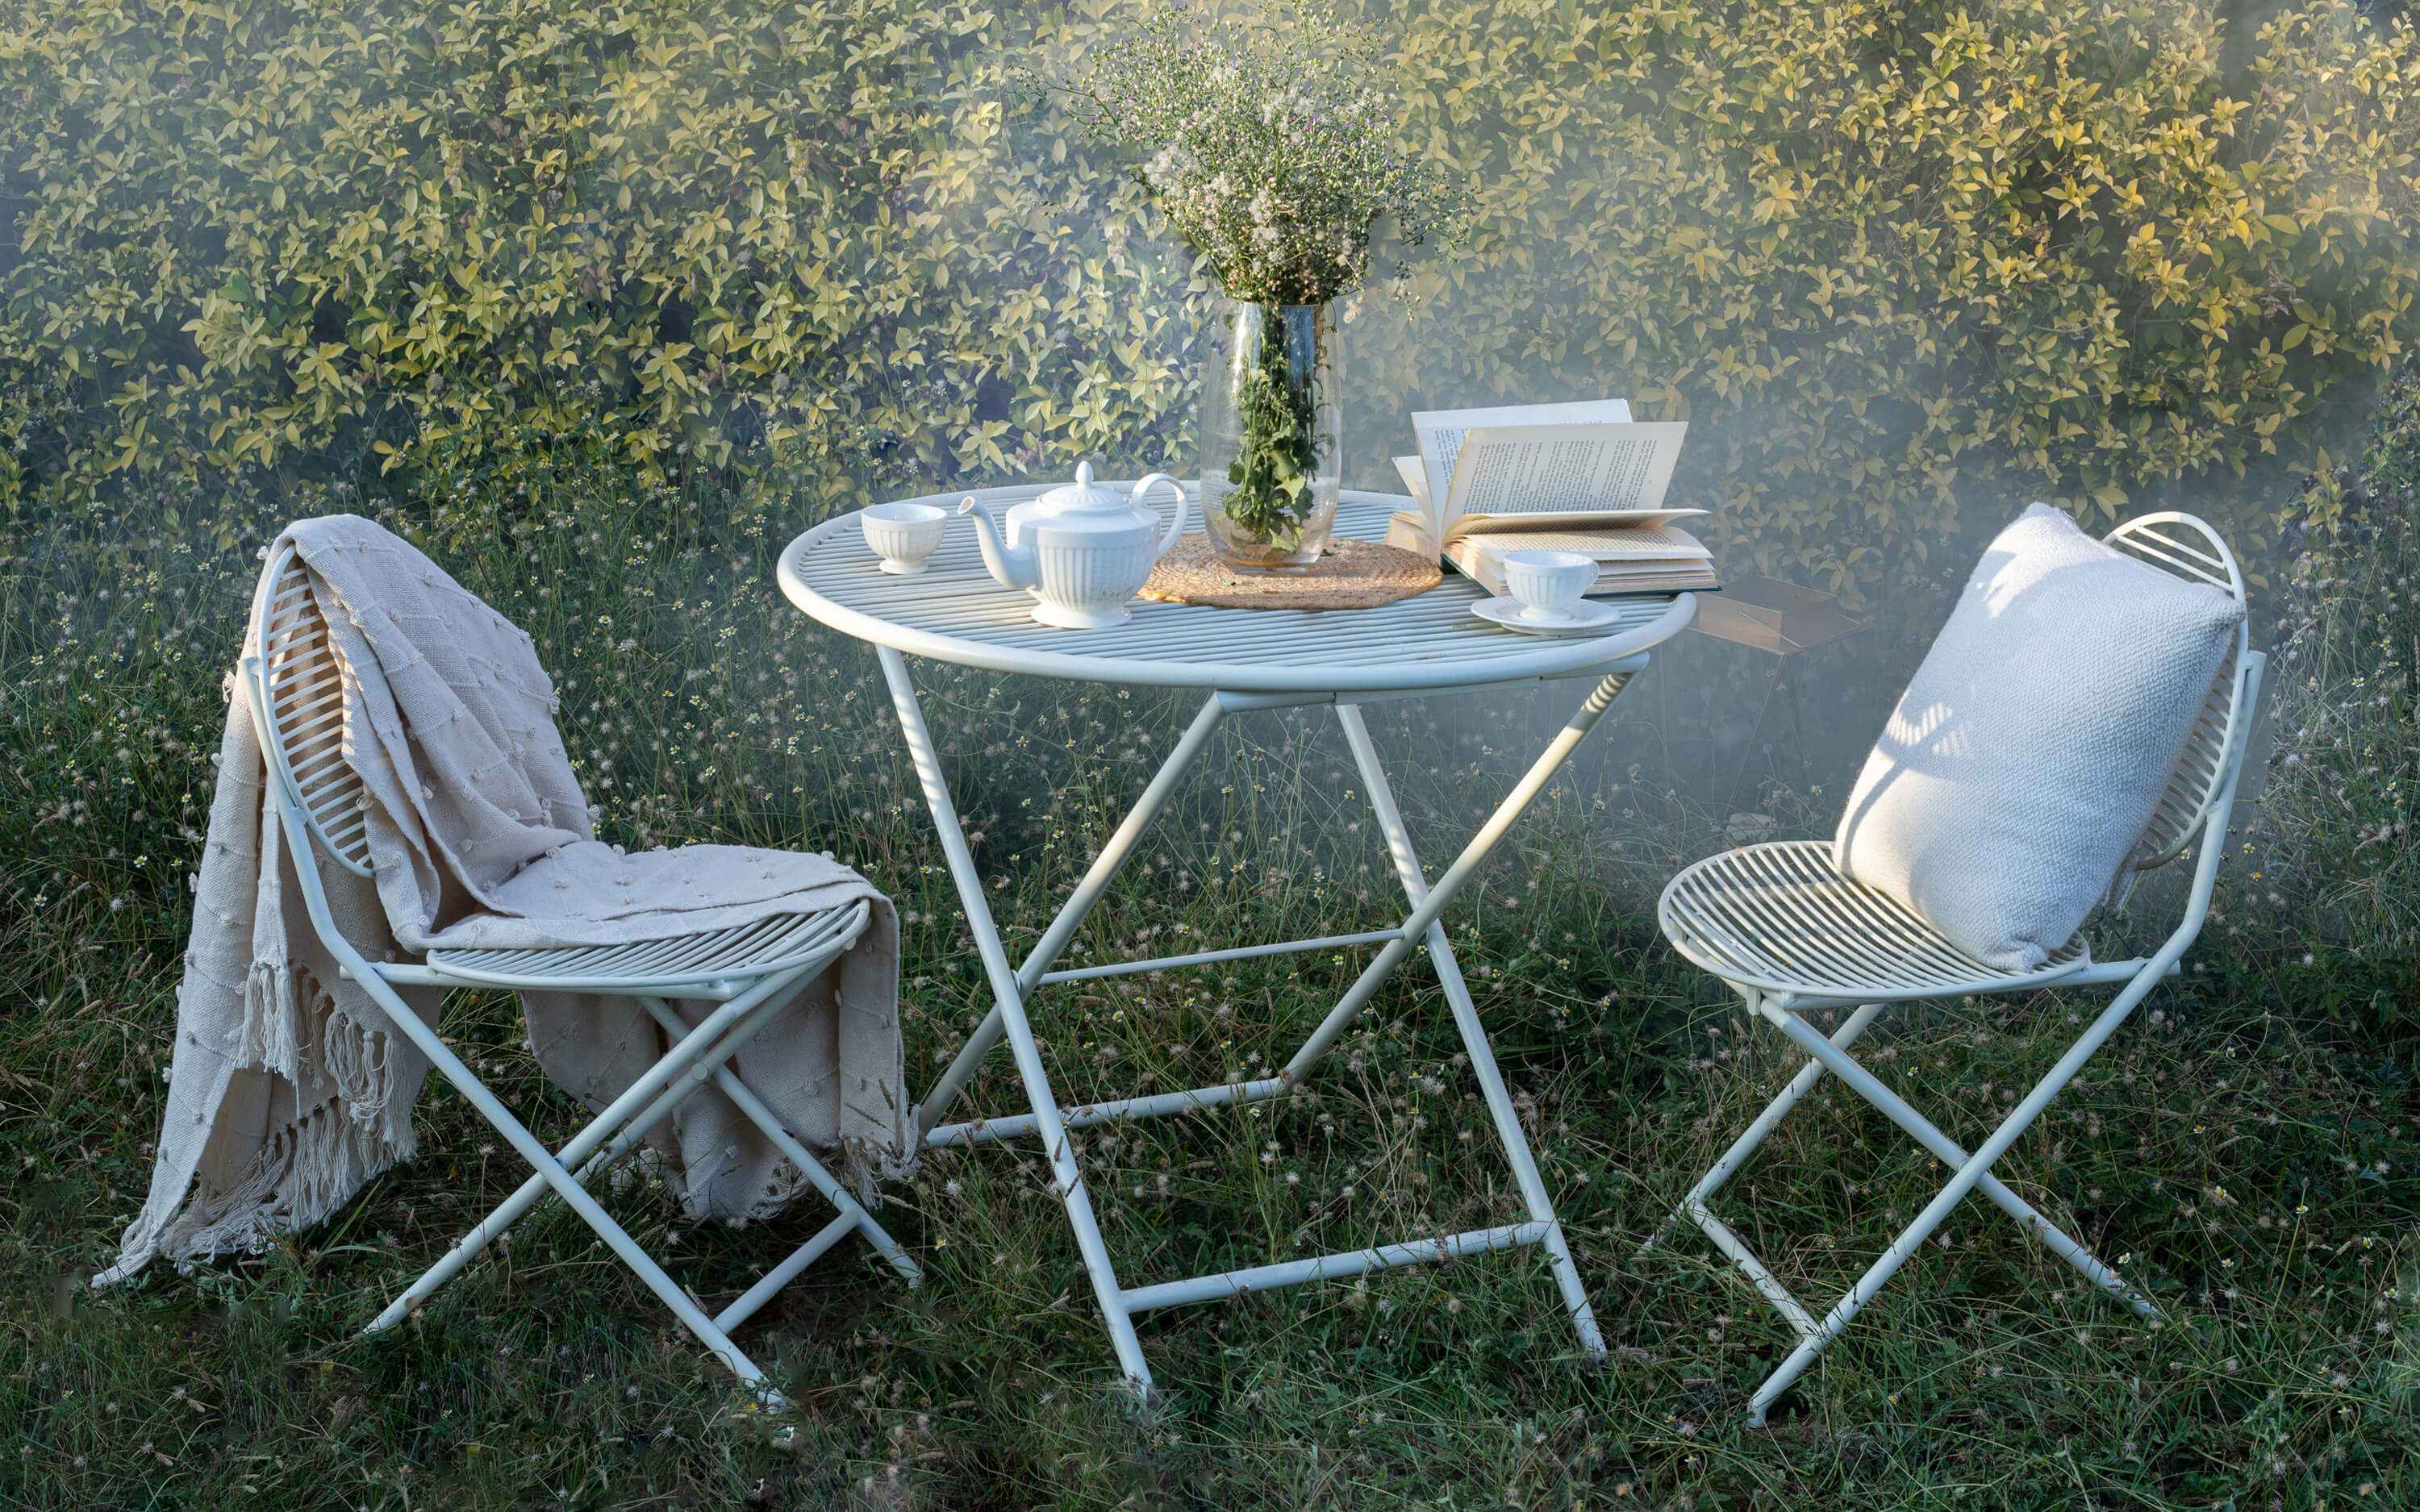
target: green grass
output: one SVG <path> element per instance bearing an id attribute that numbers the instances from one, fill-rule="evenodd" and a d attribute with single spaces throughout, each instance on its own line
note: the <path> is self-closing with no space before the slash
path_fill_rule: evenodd
<path id="1" fill-rule="evenodd" d="M 526 1173 L 446 1088 L 423 1096 L 423 1158 L 379 1180 L 334 1222 L 257 1257 L 86 1291 L 145 1190 L 209 762 L 259 538 L 151 523 L 132 541 L 99 508 L 11 526 L 0 578 L 0 1506 L 35 1508 L 1073 1507 L 2366 1507 L 2420 1499 L 2412 1288 L 2420 1149 L 2406 1041 L 2370 1033 L 2337 999 L 2374 991 L 2288 949 L 2247 860 L 2189 975 L 2161 991 L 1999 1167 L 2015 1188 L 2156 1292 L 2170 1321 L 2142 1328 L 1976 1201 L 1962 1210 L 1759 1433 L 1740 1427 L 1745 1397 L 1789 1342 L 1781 1324 L 1695 1239 L 1641 1257 L 1637 1243 L 1792 1066 L 1654 938 L 1653 887 L 1720 833 L 1617 763 L 1590 765 L 1547 796 L 1452 918 L 1454 936 L 1617 1353 L 1606 1369 L 1583 1365 L 1534 1254 L 1501 1255 L 1150 1317 L 1141 1335 L 1168 1398 L 1149 1415 L 1128 1406 L 1037 1153 L 1016 1145 L 935 1156 L 884 1210 L 929 1276 L 911 1293 L 851 1241 L 742 1333 L 799 1406 L 786 1449 L 739 1410 L 726 1378 L 566 1214 L 545 1209 L 396 1335 L 362 1342 L 355 1330 Z M 807 626 L 771 585 L 771 553 L 805 521 L 773 494 L 718 503 L 632 492 L 612 472 L 566 464 L 421 488 L 393 518 L 534 634 L 563 686 L 565 730 L 612 839 L 828 845 L 869 874 L 904 910 L 911 1073 L 921 1087 L 981 1015 L 986 995 L 869 653 Z M 1519 1216 L 1431 976 L 1401 974 L 1309 1089 L 1280 1104 L 1086 1134 L 1079 1145 L 1122 1273 L 1140 1282 Z M 1266 714 L 1234 723 L 1075 945 L 1071 960 L 1374 927 L 1401 907 L 1332 722 Z M 927 702 L 1015 954 L 1153 770 L 1186 709 L 1166 697 L 931 672 Z M 1062 1095 L 1215 1082 L 1283 1059 L 1359 963 L 1302 957 L 1055 990 L 1035 1010 Z M 1802 1298 L 1837 1292 L 1936 1188 L 1942 1174 L 1870 1109 L 1830 1090 L 1810 1100 L 1735 1183 L 1723 1207 Z M 2088 1003 L 2050 995 L 1892 1013 L 1869 1040 L 1870 1063 L 1969 1143 L 2056 1057 Z M 1373 715 L 1434 870 L 1503 786 L 1559 693 L 1492 702 L 1440 729 L 1410 703 Z M 727 1299 L 820 1221 L 810 1210 L 746 1232 L 691 1227 L 641 1180 L 611 1202 L 705 1299 Z M 510 999 L 458 997 L 446 1031 L 550 1138 L 579 1121 L 522 1055 Z M 369 505 L 341 491 L 227 505 L 230 518 Z M 974 1107 L 1018 1106 L 1003 1057 L 977 1085 Z M 2149 887 L 2131 928 L 2155 931 L 2174 893 Z"/>

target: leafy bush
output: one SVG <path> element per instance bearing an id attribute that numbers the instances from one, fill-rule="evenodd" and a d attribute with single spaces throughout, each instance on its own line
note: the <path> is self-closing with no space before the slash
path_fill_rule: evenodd
<path id="1" fill-rule="evenodd" d="M 0 272 L 0 357 L 58 366 L 79 381 L 54 444 L 79 466 L 219 472 L 324 457 L 365 443 L 389 458 L 467 437 L 603 431 L 647 471 L 787 449 L 806 464 L 887 460 L 893 470 L 1007 471 L 1042 442 L 1090 449 L 1151 428 L 1183 401 L 1186 286 L 1137 236 L 1139 201 L 1111 173 L 1003 142 L 1002 23 L 977 6 L 862 0 L 771 8 L 738 0 L 669 6 L 530 0 L 437 8 L 397 0 L 200 9 L 162 0 L 74 0 L 38 8 L 0 48 L 16 196 L 6 202 L 22 255 Z M 809 470 L 834 495 L 854 480 Z"/>
<path id="2" fill-rule="evenodd" d="M 1488 187 L 1478 256 L 1424 277 L 1459 332 L 1419 344 L 1450 363 L 1466 339 L 1475 389 L 1614 387 L 1699 421 L 1688 460 L 1701 501 L 1720 510 L 1738 562 L 1844 589 L 1915 566 L 1955 539 L 1960 495 L 1992 497 L 1994 526 L 2010 495 L 2036 492 L 2112 520 L 2150 485 L 2233 472 L 2276 447 L 2312 442 L 2293 427 L 2334 385 L 2401 349 L 2414 283 L 2412 110 L 2420 60 L 2403 25 L 2381 33 L 2327 0 L 2280 15 L 2258 32 L 2242 80 L 2222 76 L 2223 25 L 2209 8 L 2158 0 L 2024 0 L 1985 8 L 1818 0 L 1748 0 L 1740 4 L 1639 6 L 1542 23 L 1478 3 L 1431 15 L 1413 52 L 1435 83 L 1439 135 Z"/>
<path id="3" fill-rule="evenodd" d="M 2260 807 L 2258 875 L 2242 887 L 2232 928 L 2282 955 L 2327 956 L 2326 982 L 2359 1018 L 2408 1029 L 2420 1020 L 2412 1006 L 2420 982 L 2420 850 L 2412 837 L 2420 808 L 2420 378 L 2407 373 L 2393 385 L 2375 420 L 2371 442 L 2355 466 L 2320 481 L 2312 491 L 2309 532 L 2291 567 L 2287 622 L 2270 667 L 2271 718 L 2278 733 Z"/>
<path id="4" fill-rule="evenodd" d="M 1008 101 L 1019 62 L 1080 78 L 1083 54 L 1134 18 L 904 0 L 422 6 L 395 0 L 201 9 L 155 0 L 50 0 L 1 29 L 0 363 L 35 481 L 105 469 L 202 473 L 483 443 L 491 431 L 602 434 L 649 471 L 784 456 L 826 502 L 905 480 L 1058 469 L 1081 451 L 1185 466 L 1201 285 L 1113 166 L 1071 150 L 1065 122 Z M 2402 347 L 2420 267 L 2411 245 L 2420 54 L 2404 22 L 2377 29 L 2347 0 L 2313 0 L 2261 25 L 2230 76 L 2219 15 L 2192 0 L 2015 0 L 1980 13 L 1900 0 L 1745 0 L 1599 8 L 1440 0 L 1388 17 L 1426 148 L 1454 162 L 1479 196 L 1477 255 L 1416 271 L 1417 304 L 1371 306 L 1353 329 L 1354 473 L 1374 484 L 1409 407 L 1475 398 L 1622 393 L 1699 424 L 1683 487 L 1721 512 L 1732 561 L 1850 591 L 1916 573 L 1960 533 L 1959 501 L 2039 492 L 2109 516 L 2147 489 L 2312 454 L 2319 401 Z M 2219 510 L 2240 526 L 2269 512 L 2249 497 Z"/>

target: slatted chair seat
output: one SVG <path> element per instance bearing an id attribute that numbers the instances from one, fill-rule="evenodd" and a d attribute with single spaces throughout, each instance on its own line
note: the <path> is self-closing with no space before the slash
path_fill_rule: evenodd
<path id="1" fill-rule="evenodd" d="M 1989 964 L 1952 944 L 1903 904 L 1837 872 L 1829 841 L 1801 841 L 1751 845 L 1700 860 L 1673 878 L 1659 903 L 1659 922 L 1668 939 L 1684 958 L 1727 980 L 1774 992 L 1861 1002 L 2015 990 L 2071 975 L 2089 962 L 2082 935 L 2059 949 L 2033 973 L 2013 974 Z"/>
<path id="2" fill-rule="evenodd" d="M 426 958 L 428 968 L 465 982 L 500 987 L 540 989 L 553 987 L 629 992 L 667 992 L 679 986 L 760 976 L 832 958 L 834 943 L 854 939 L 865 922 L 866 907 L 861 903 L 849 909 L 774 916 L 744 925 L 654 940 L 572 948 L 432 949 Z"/>

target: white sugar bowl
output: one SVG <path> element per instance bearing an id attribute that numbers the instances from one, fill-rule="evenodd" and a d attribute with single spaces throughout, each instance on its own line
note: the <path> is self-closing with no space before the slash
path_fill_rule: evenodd
<path id="1" fill-rule="evenodd" d="M 880 571 L 894 575 L 917 575 L 925 572 L 928 559 L 943 542 L 950 514 L 939 505 L 912 502 L 895 502 L 874 505 L 861 512 L 860 521 L 867 545 L 880 559 Z"/>
<path id="2" fill-rule="evenodd" d="M 1166 473 L 1152 473 L 1125 492 L 1094 484 L 1090 462 L 1078 465 L 1075 481 L 1009 508 L 1004 531 L 988 507 L 971 494 L 961 502 L 958 513 L 974 515 L 983 559 L 994 578 L 1005 587 L 1028 589 L 1037 600 L 1032 617 L 1044 624 L 1063 628 L 1101 628 L 1125 623 L 1132 615 L 1126 605 L 1147 579 L 1154 564 L 1182 534 L 1189 507 L 1182 486 Z M 1174 516 L 1163 532 L 1144 495 L 1163 484 L 1177 497 Z"/>

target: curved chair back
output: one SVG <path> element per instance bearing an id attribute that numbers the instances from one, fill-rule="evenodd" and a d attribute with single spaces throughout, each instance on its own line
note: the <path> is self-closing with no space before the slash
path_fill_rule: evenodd
<path id="1" fill-rule="evenodd" d="M 2251 714 L 2246 704 L 2247 620 L 2217 673 L 2169 783 L 2131 859 L 2131 868 L 2139 871 L 2162 866 L 2182 855 L 2206 820 L 2236 758 L 2240 726 Z M 2237 561 L 2218 533 L 2197 517 L 2179 512 L 2160 512 L 2127 520 L 2104 537 L 2104 543 L 2174 576 L 2216 586 L 2242 604 L 2247 599 L 2245 582 Z"/>
<path id="2" fill-rule="evenodd" d="M 364 784 L 345 754 L 347 717 L 344 694 L 346 669 L 312 593 L 310 573 L 291 548 L 281 549 L 264 572 L 254 606 L 254 640 L 256 647 L 257 701 L 272 779 L 284 783 L 302 810 L 311 834 L 339 864 L 358 875 L 371 875 Z"/>

